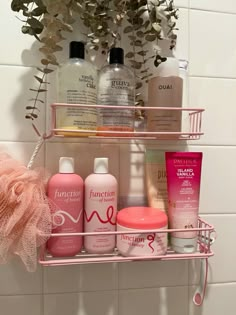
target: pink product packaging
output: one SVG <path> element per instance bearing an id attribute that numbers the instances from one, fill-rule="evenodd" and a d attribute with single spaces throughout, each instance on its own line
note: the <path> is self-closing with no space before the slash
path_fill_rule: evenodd
<path id="1" fill-rule="evenodd" d="M 182 253 L 191 253 L 197 251 L 197 232 L 188 230 L 189 229 L 198 227 L 198 218 L 199 206 L 200 188 L 202 157 L 202 152 L 165 152 L 166 160 L 167 181 L 168 197 L 168 210 L 169 224 L 171 229 L 186 229 L 186 232 L 172 232 L 171 237 L 171 245 L 174 251 Z"/>
<path id="2" fill-rule="evenodd" d="M 74 158 L 62 157 L 59 163 L 59 173 L 52 176 L 48 183 L 47 191 L 48 197 L 52 206 L 52 212 L 53 228 L 52 233 L 83 233 L 83 179 L 78 175 L 74 173 Z M 57 257 L 73 256 L 80 252 L 82 245 L 82 236 L 63 236 L 58 237 L 51 237 L 47 243 L 47 248 L 51 255 Z"/>
<path id="3" fill-rule="evenodd" d="M 160 233 L 152 232 L 152 230 L 167 229 L 167 225 L 168 221 L 167 215 L 162 211 L 156 208 L 146 207 L 129 207 L 119 211 L 117 217 L 117 231 L 121 231 L 128 232 L 138 230 L 149 230 L 148 233 L 127 234 L 117 235 L 117 248 L 120 253 L 124 256 L 153 256 L 162 255 L 166 253 L 167 249 L 167 232 Z"/>
<path id="4" fill-rule="evenodd" d="M 85 201 L 84 224 L 84 232 L 112 232 L 116 230 L 117 200 L 117 180 L 113 175 L 108 173 L 108 158 L 95 158 L 94 163 L 94 173 L 89 175 L 85 180 Z M 104 235 L 91 236 L 84 236 L 84 245 L 85 249 L 88 253 L 101 254 L 109 253 L 113 251 L 115 247 L 115 235 Z"/>

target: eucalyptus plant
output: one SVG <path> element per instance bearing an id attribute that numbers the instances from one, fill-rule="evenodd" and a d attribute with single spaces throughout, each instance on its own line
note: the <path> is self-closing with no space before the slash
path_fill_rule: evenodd
<path id="1" fill-rule="evenodd" d="M 81 21 L 86 31 L 83 35 L 85 39 L 87 52 L 96 51 L 106 56 L 111 48 L 115 46 L 119 46 L 123 36 L 128 38 L 130 49 L 126 54 L 126 58 L 129 62 L 130 66 L 134 69 L 136 77 L 136 105 L 143 105 L 142 95 L 139 91 L 143 84 L 143 82 L 147 82 L 152 74 L 148 65 L 151 59 L 155 67 L 167 59 L 162 56 L 160 42 L 164 39 L 169 41 L 169 47 L 171 51 L 175 47 L 177 38 L 176 31 L 177 10 L 174 5 L 174 0 L 65 0 L 12 0 L 11 5 L 11 10 L 19 12 L 23 15 L 22 24 L 22 33 L 34 36 L 41 44 L 39 49 L 43 56 L 41 60 L 42 67 L 38 68 L 41 74 L 35 77 L 39 85 L 38 89 L 30 89 L 37 94 L 31 100 L 34 104 L 26 106 L 27 113 L 25 117 L 33 120 L 38 117 L 38 113 L 40 105 L 43 101 L 39 94 L 47 91 L 46 75 L 54 70 L 54 66 L 58 66 L 57 52 L 62 50 L 61 42 L 66 39 L 66 32 L 73 32 L 73 28 L 74 22 L 78 19 Z M 150 50 L 147 43 L 152 43 L 154 48 Z M 142 112 L 138 112 L 138 116 L 142 116 Z"/>

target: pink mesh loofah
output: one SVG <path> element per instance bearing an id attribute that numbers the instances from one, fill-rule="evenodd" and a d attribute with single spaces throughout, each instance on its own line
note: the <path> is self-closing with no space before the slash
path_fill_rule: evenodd
<path id="1" fill-rule="evenodd" d="M 35 271 L 37 266 L 37 247 L 45 243 L 51 235 L 51 216 L 50 207 L 45 192 L 45 187 L 47 180 L 44 170 L 30 170 L 25 166 L 8 155 L 0 152 L 0 263 L 6 263 L 13 253 L 20 256 L 28 271 Z"/>

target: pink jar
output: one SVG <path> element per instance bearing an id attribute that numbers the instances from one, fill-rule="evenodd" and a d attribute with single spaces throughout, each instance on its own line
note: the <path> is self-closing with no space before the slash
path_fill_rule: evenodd
<path id="1" fill-rule="evenodd" d="M 120 253 L 124 256 L 153 256 L 162 255 L 166 253 L 167 249 L 167 233 L 155 233 L 151 231 L 160 229 L 167 229 L 168 221 L 167 215 L 162 211 L 158 210 L 157 208 L 145 207 L 131 207 L 120 210 L 117 215 L 117 231 L 126 231 L 126 232 L 138 230 L 149 230 L 148 233 L 127 234 L 117 235 L 117 248 Z"/>

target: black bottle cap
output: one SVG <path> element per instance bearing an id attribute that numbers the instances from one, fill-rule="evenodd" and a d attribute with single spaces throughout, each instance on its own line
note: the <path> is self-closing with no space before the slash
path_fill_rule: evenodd
<path id="1" fill-rule="evenodd" d="M 84 44 L 83 42 L 75 41 L 71 41 L 70 43 L 69 54 L 69 58 L 77 58 L 84 59 L 85 57 L 85 49 Z"/>
<path id="2" fill-rule="evenodd" d="M 111 48 L 110 52 L 109 63 L 112 64 L 116 63 L 119 64 L 124 64 L 124 50 L 122 48 L 118 48 L 114 47 L 112 48 Z"/>

